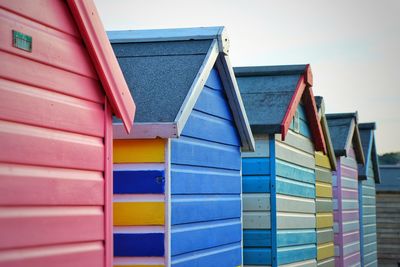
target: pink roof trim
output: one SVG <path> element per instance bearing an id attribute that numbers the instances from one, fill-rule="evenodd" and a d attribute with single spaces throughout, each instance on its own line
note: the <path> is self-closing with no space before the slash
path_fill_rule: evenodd
<path id="1" fill-rule="evenodd" d="M 74 18 L 94 64 L 108 99 L 116 116 L 121 118 L 127 131 L 130 132 L 133 122 L 136 107 L 116 58 L 101 21 L 94 3 L 92 0 L 67 0 L 68 5 Z"/>

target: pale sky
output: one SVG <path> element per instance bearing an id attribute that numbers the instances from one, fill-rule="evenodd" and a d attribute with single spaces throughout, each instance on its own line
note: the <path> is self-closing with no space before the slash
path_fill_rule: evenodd
<path id="1" fill-rule="evenodd" d="M 347 112 L 358 111 L 360 122 L 377 121 L 377 144 L 379 153 L 396 151 L 400 150 L 400 0 L 342 0 L 338 1 L 312 0 L 279 0 L 273 1 L 259 0 L 201 0 L 95 0 L 97 7 L 106 30 L 174 28 L 209 26 L 226 26 L 230 40 L 230 58 L 233 66 L 297 64 L 310 63 L 313 71 L 314 79 L 314 94 L 324 96 L 327 112 Z"/>

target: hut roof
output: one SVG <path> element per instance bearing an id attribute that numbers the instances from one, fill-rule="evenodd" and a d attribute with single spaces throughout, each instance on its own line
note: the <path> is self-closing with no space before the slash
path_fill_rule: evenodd
<path id="1" fill-rule="evenodd" d="M 352 143 L 356 154 L 356 161 L 361 164 L 365 164 L 365 160 L 362 147 L 361 142 L 360 136 L 357 124 L 358 124 L 358 116 L 357 112 L 353 113 L 348 113 L 326 114 L 328 124 L 332 142 L 336 157 L 347 156 Z"/>
<path id="2" fill-rule="evenodd" d="M 312 84 L 312 73 L 309 65 L 288 65 L 284 66 L 267 66 L 245 67 L 238 67 L 234 68 L 235 73 L 253 132 L 258 133 L 281 133 L 283 141 L 300 101 L 303 100 L 315 145 L 317 150 L 326 152 L 325 142 L 316 109 L 314 96 L 311 88 Z"/>
<path id="3" fill-rule="evenodd" d="M 166 138 L 179 136 L 182 131 L 189 116 L 213 67 L 216 66 L 222 82 L 241 140 L 243 151 L 254 151 L 254 141 L 242 101 L 228 56 L 229 48 L 229 41 L 224 27 L 206 27 L 202 28 L 167 29 L 153 30 L 113 31 L 107 33 L 137 106 L 135 122 L 136 131 L 132 133 L 132 137 L 139 138 L 150 138 L 159 137 Z M 115 121 L 116 127 L 119 122 Z"/>
<path id="4" fill-rule="evenodd" d="M 97 10 L 93 1 L 80 1 L 68 0 L 67 2 L 73 16 L 91 57 L 96 70 L 99 76 L 102 85 L 115 115 L 122 119 L 125 129 L 129 132 L 132 126 L 135 113 L 135 105 L 119 65 L 116 59 L 99 16 Z"/>
<path id="5" fill-rule="evenodd" d="M 373 169 L 375 182 L 378 183 L 380 182 L 379 164 L 375 141 L 374 130 L 376 130 L 376 125 L 373 121 L 373 123 L 362 123 L 358 124 L 359 131 L 366 164 L 360 164 L 358 169 L 359 173 L 359 177 L 362 179 L 366 179 L 367 177 L 369 166 L 368 164 L 372 163 L 372 167 Z"/>
<path id="6" fill-rule="evenodd" d="M 380 165 L 380 184 L 376 184 L 376 190 L 378 191 L 399 192 L 400 192 L 400 165 Z"/>

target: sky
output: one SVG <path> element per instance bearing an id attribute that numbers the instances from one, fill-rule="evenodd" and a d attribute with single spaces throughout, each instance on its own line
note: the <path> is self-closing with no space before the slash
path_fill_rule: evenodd
<path id="1" fill-rule="evenodd" d="M 311 64 L 314 80 L 313 94 L 324 96 L 327 113 L 349 112 L 358 111 L 360 122 L 376 121 L 377 125 L 376 138 L 378 153 L 400 151 L 400 1 L 396 0 L 345 0 L 328 1 L 324 0 L 229 0 L 204 0 L 200 1 L 186 0 L 94 0 L 106 30 L 150 29 L 213 26 L 226 26 L 230 42 L 229 56 L 233 66 L 279 65 L 286 64 Z"/>

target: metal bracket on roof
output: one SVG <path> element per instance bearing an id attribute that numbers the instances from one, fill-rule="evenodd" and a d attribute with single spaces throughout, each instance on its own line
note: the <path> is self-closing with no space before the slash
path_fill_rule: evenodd
<path id="1" fill-rule="evenodd" d="M 225 27 L 220 27 L 220 29 L 218 33 L 218 41 L 219 51 L 227 55 L 229 54 L 230 42 L 227 32 Z"/>

